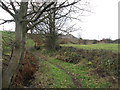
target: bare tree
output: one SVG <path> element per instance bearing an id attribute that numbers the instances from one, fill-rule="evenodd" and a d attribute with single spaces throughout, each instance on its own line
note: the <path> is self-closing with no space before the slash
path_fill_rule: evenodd
<path id="1" fill-rule="evenodd" d="M 58 43 L 58 36 L 60 32 L 69 33 L 82 29 L 79 27 L 80 28 L 75 28 L 75 24 L 71 25 L 73 24 L 65 25 L 69 22 L 68 21 L 72 22 L 74 20 L 80 21 L 81 23 L 81 19 L 75 17 L 75 14 L 78 14 L 80 17 L 80 15 L 82 16 L 83 15 L 83 11 L 90 12 L 89 10 L 85 9 L 85 7 L 81 8 L 76 6 L 81 5 L 77 3 L 81 2 L 82 1 L 78 1 L 71 4 L 69 1 L 70 0 L 65 0 L 65 2 L 61 4 L 57 3 L 59 2 L 54 3 L 51 7 L 53 9 L 51 9 L 45 14 L 49 16 L 44 20 L 45 21 L 41 23 L 32 30 L 34 33 L 34 31 L 38 33 L 42 33 L 45 34 L 46 39 L 45 42 L 45 47 L 46 45 L 47 49 L 54 50 L 59 46 Z M 63 4 L 65 5 L 61 7 L 62 4 Z M 79 5 L 76 5 L 77 4 Z"/>
<path id="2" fill-rule="evenodd" d="M 3 88 L 8 88 L 10 85 L 12 79 L 17 71 L 18 71 L 21 60 L 23 60 L 25 48 L 25 40 L 26 34 L 28 30 L 33 28 L 38 24 L 43 21 L 46 17 L 39 19 L 39 21 L 36 20 L 41 17 L 41 16 L 47 9 L 49 7 L 53 4 L 54 4 L 54 2 L 50 2 L 45 6 L 47 7 L 42 8 L 42 4 L 39 8 L 39 10 L 35 11 L 29 12 L 28 3 L 29 5 L 28 1 L 24 2 L 24 0 L 21 0 L 20 4 L 19 2 L 12 2 L 12 0 L 8 1 L 10 2 L 2 1 L 0 1 L 0 7 L 3 9 L 13 17 L 13 19 L 11 20 L 3 20 L 4 22 L 0 24 L 3 24 L 7 22 L 11 22 L 14 21 L 15 23 L 15 38 L 14 49 L 12 57 L 9 63 L 8 67 L 5 71 L 4 73 L 3 71 L 3 78 L 2 82 Z M 34 14 L 34 18 L 32 19 L 28 19 L 27 16 L 32 15 Z M 34 22 L 34 24 L 28 27 L 27 27 L 30 22 Z M 17 8 L 16 6 L 17 4 Z M 31 3 L 32 5 L 32 2 Z M 34 6 L 33 7 L 34 9 Z M 20 9 L 17 9 L 18 8 Z"/>
<path id="3" fill-rule="evenodd" d="M 74 1 L 70 3 L 68 3 L 68 0 L 62 1 L 64 2 L 59 3 L 59 5 L 55 7 L 51 7 L 55 2 L 53 1 L 49 2 L 46 0 L 38 0 L 42 2 L 32 2 L 32 0 L 26 0 L 26 2 L 23 1 L 25 0 L 21 0 L 21 2 L 14 2 L 11 0 L 8 1 L 2 0 L 0 2 L 0 7 L 12 16 L 13 19 L 9 20 L 0 19 L 4 22 L 0 23 L 3 24 L 7 22 L 15 22 L 15 41 L 14 45 L 13 52 L 11 59 L 8 65 L 8 67 L 3 74 L 3 88 L 8 88 L 10 85 L 12 80 L 14 80 L 14 77 L 16 73 L 19 69 L 20 64 L 24 57 L 25 49 L 26 33 L 29 31 L 27 30 L 32 30 L 47 18 L 51 19 L 51 16 L 52 15 L 54 16 L 54 12 L 55 9 L 58 10 L 61 8 L 64 8 L 75 4 L 81 0 Z M 53 22 L 54 22 L 54 18 L 53 18 L 52 17 L 53 21 L 52 24 L 53 26 L 51 27 L 55 28 L 55 24 Z M 53 14 L 52 13 L 51 15 L 45 13 L 50 12 L 48 11 L 53 11 Z M 64 15 L 59 16 L 62 17 L 64 17 Z M 66 17 L 69 18 L 69 17 L 70 16 Z M 81 10 L 83 10 L 82 8 Z M 59 18 L 58 16 L 57 18 Z"/>

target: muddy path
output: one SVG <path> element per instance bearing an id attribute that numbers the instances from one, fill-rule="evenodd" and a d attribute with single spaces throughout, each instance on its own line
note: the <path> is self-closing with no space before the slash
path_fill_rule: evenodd
<path id="1" fill-rule="evenodd" d="M 36 52 L 32 53 L 38 58 L 41 60 L 41 59 L 46 61 L 51 64 L 63 71 L 68 75 L 71 77 L 72 81 L 76 87 L 77 88 L 82 88 L 82 86 L 80 82 L 76 77 L 73 73 L 72 75 L 72 72 L 70 72 L 59 65 L 51 62 L 51 61 L 48 60 L 48 57 L 43 55 L 39 53 L 39 54 Z"/>

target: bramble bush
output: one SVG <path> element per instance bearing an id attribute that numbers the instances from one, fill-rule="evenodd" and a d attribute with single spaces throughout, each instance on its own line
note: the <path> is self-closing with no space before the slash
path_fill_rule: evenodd
<path id="1" fill-rule="evenodd" d="M 97 50 L 92 50 L 78 49 L 71 47 L 62 47 L 62 49 L 57 52 L 57 56 L 56 58 L 66 62 L 74 63 L 75 64 L 80 63 L 81 60 L 85 59 L 89 62 L 86 65 L 92 68 L 98 72 L 98 74 L 104 73 L 102 75 L 102 76 L 109 75 L 114 76 L 118 76 L 118 53 L 113 53 L 112 51 L 106 50 L 100 49 L 102 50 L 95 49 Z"/>

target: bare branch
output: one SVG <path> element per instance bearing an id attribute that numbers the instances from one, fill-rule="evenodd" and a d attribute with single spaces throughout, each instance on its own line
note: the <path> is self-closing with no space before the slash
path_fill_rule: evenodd
<path id="1" fill-rule="evenodd" d="M 55 9 L 56 8 L 58 10 L 62 8 L 68 7 L 75 4 L 79 2 L 80 1 L 75 1 L 77 2 L 73 2 L 69 4 L 65 5 L 63 4 L 66 2 L 64 2 L 61 4 L 59 6 L 48 9 L 45 11 L 50 11 L 50 9 Z"/>
<path id="2" fill-rule="evenodd" d="M 29 19 L 21 19 L 20 22 L 35 22 L 33 20 Z"/>
<path id="3" fill-rule="evenodd" d="M 20 6 L 20 3 L 16 1 L 14 2 L 17 3 L 18 6 Z"/>
<path id="4" fill-rule="evenodd" d="M 94 12 L 91 12 L 91 10 L 84 9 L 77 6 L 73 6 L 79 10 L 90 12 L 92 13 Z"/>
<path id="5" fill-rule="evenodd" d="M 25 16 L 23 16 L 24 19 L 26 17 L 31 15 L 33 15 L 31 18 L 32 21 L 33 19 L 37 14 L 40 13 L 42 7 L 46 4 L 46 2 L 43 3 L 37 10 L 35 10 L 35 5 L 31 1 L 32 9 L 34 10 L 26 15 Z M 33 15 L 34 14 L 34 15 Z"/>
<path id="6" fill-rule="evenodd" d="M 55 18 L 55 19 L 59 19 L 68 15 L 71 11 L 71 8 L 66 14 L 62 15 L 58 13 L 57 14 L 61 16 Z"/>
<path id="7" fill-rule="evenodd" d="M 41 22 L 45 20 L 45 19 L 49 17 L 47 16 L 45 16 L 45 17 L 41 19 L 37 22 L 32 25 L 30 26 L 32 27 L 27 28 L 27 30 L 32 29 L 36 26 Z"/>
<path id="8" fill-rule="evenodd" d="M 54 2 L 52 2 L 45 7 L 44 8 L 34 20 L 35 22 L 38 18 L 39 20 L 39 18 L 43 13 L 44 12 L 45 12 L 47 8 L 49 8 L 52 4 L 53 6 Z"/>
<path id="9" fill-rule="evenodd" d="M 0 19 L 1 20 L 4 22 L 0 23 L 0 25 L 7 23 L 13 22 L 15 20 L 8 20 Z"/>
<path id="10" fill-rule="evenodd" d="M 15 13 L 17 13 L 17 11 L 12 1 L 10 0 L 10 3 Z"/>
<path id="11" fill-rule="evenodd" d="M 14 19 L 15 16 L 9 9 L 1 0 L 0 3 L 3 5 L 0 5 L 0 7 L 4 9 L 6 11 L 12 16 L 13 16 Z"/>

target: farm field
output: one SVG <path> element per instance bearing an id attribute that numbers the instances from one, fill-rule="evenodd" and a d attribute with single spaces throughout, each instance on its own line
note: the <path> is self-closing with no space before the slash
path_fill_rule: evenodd
<path id="1" fill-rule="evenodd" d="M 98 50 L 102 49 L 106 50 L 110 50 L 114 52 L 120 52 L 119 47 L 120 49 L 120 44 L 114 44 L 108 43 L 110 44 L 96 44 L 86 45 L 72 44 L 61 44 L 61 46 L 72 47 L 83 49 L 93 50 L 94 49 L 98 49 Z"/>
<path id="2" fill-rule="evenodd" d="M 100 50 L 101 49 L 105 50 L 109 50 L 113 52 L 120 52 L 119 48 L 120 50 L 120 44 L 112 44 L 114 43 L 105 44 L 99 43 L 101 44 L 93 44 L 87 45 L 73 44 L 61 44 L 61 46 L 69 47 L 73 47 L 81 49 L 86 49 L 91 50 L 96 49 Z M 0 33 L 2 33 L 2 37 L 5 37 L 5 41 L 10 41 L 10 39 L 12 39 L 14 40 L 15 35 L 14 37 L 14 32 L 1 32 Z M 27 39 L 26 44 L 27 47 L 31 47 L 32 46 L 33 47 L 35 43 L 34 42 L 32 39 Z"/>

